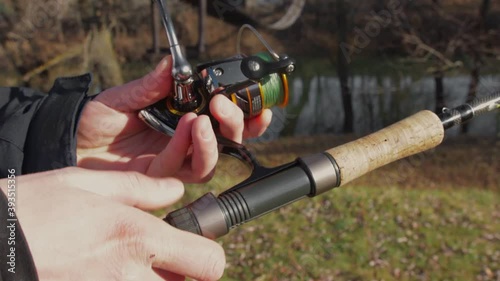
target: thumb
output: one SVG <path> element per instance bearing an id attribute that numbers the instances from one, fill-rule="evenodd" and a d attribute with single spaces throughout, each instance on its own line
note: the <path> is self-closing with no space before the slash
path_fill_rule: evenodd
<path id="1" fill-rule="evenodd" d="M 133 112 L 137 110 L 142 109 L 166 97 L 171 92 L 173 81 L 171 74 L 172 60 L 171 56 L 167 56 L 162 60 L 152 72 L 141 78 L 123 85 L 111 88 L 103 92 L 96 97 L 94 101 L 98 101 L 109 107 L 122 112 Z"/>
<path id="2" fill-rule="evenodd" d="M 184 193 L 184 189 L 183 185 L 179 180 L 172 178 L 153 178 L 137 172 L 127 171 L 98 171 L 72 167 L 51 172 L 57 173 L 57 178 L 65 183 L 66 186 L 77 188 L 107 197 L 109 197 L 118 202 L 144 210 L 150 210 L 162 208 L 171 205 L 181 198 Z"/>

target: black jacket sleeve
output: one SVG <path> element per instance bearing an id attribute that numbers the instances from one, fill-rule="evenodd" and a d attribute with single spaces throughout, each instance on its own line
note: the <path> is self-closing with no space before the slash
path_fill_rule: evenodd
<path id="1" fill-rule="evenodd" d="M 91 74 L 68 78 L 60 78 L 56 80 L 48 95 L 31 89 L 21 88 L 0 88 L 0 178 L 7 178 L 15 170 L 15 176 L 49 170 L 76 165 L 76 134 L 78 121 L 82 108 L 90 98 L 87 94 L 91 81 Z M 0 281 L 19 281 L 38 280 L 30 252 L 19 223 L 15 218 L 15 214 L 10 211 L 8 198 L 0 190 Z M 15 236 L 15 245 L 8 244 L 11 236 Z M 15 258 L 12 258 L 11 248 L 15 250 Z"/>
<path id="2" fill-rule="evenodd" d="M 76 132 L 78 120 L 81 110 L 88 99 L 87 92 L 91 82 L 91 74 L 68 78 L 58 78 L 48 95 L 27 88 L 0 88 L 0 178 L 6 178 L 8 169 L 15 169 L 20 174 L 33 173 L 76 165 Z"/>

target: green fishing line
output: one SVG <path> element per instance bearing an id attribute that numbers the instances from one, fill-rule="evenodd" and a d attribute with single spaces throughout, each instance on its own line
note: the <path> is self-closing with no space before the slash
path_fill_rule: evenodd
<path id="1" fill-rule="evenodd" d="M 263 95 L 264 99 L 263 104 L 264 102 L 264 108 L 270 108 L 276 105 L 281 105 L 284 103 L 285 95 L 283 86 L 283 82 L 279 74 L 274 73 L 264 77 L 261 81 Z M 257 56 L 268 62 L 274 60 L 269 53 L 262 52 L 257 54 Z"/>

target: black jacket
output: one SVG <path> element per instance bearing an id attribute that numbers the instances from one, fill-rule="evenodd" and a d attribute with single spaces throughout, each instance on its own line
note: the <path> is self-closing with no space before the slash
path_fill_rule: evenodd
<path id="1" fill-rule="evenodd" d="M 15 169 L 15 176 L 72 166 L 76 165 L 76 134 L 78 121 L 82 108 L 90 98 L 87 94 L 91 81 L 91 75 L 87 74 L 78 77 L 64 78 L 57 79 L 48 95 L 31 89 L 23 88 L 0 88 L 0 178 L 12 177 L 11 171 Z M 8 209 L 7 196 L 0 192 L 0 261 L 0 281 L 15 280 L 38 280 L 29 249 L 19 224 Z M 9 245 L 8 238 L 15 234 L 15 245 Z M 11 246 L 15 251 L 14 263 L 8 264 L 12 259 Z M 10 269 L 11 265 L 15 265 L 15 274 Z M 15 224 L 15 228 L 6 228 L 13 223 Z M 10 198 L 16 195 L 11 194 Z"/>

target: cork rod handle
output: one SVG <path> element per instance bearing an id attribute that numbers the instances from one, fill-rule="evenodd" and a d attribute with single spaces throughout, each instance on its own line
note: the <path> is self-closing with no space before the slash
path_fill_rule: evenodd
<path id="1" fill-rule="evenodd" d="M 430 111 L 421 111 L 390 126 L 374 133 L 359 139 L 326 151 L 329 154 L 334 158 L 339 167 L 341 180 L 339 185 L 343 185 L 369 172 L 394 161 L 422 152 L 435 147 L 441 143 L 444 137 L 444 129 L 441 120 L 437 115 Z"/>

